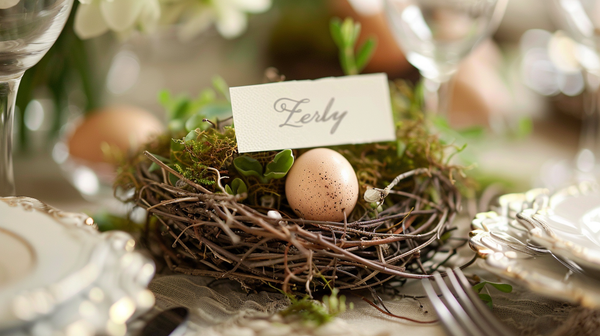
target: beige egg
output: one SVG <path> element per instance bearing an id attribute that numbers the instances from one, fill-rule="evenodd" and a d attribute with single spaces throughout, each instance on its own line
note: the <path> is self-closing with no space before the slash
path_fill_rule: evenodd
<path id="1" fill-rule="evenodd" d="M 285 187 L 287 200 L 293 210 L 299 217 L 310 220 L 335 221 L 340 221 L 344 219 L 344 211 L 348 216 L 355 207 L 359 194 L 359 186 L 356 174 L 350 163 L 339 153 L 330 149 L 318 148 L 309 151 L 300 156 L 293 165 L 288 174 Z"/>
<path id="2" fill-rule="evenodd" d="M 102 143 L 108 143 L 112 147 L 116 147 L 125 153 L 130 150 L 133 150 L 150 140 L 152 136 L 162 133 L 165 128 L 158 119 L 150 113 L 137 107 L 121 105 L 106 107 L 92 112 L 85 117 L 82 121 L 74 130 L 68 140 L 69 152 L 71 156 L 80 159 L 91 162 L 104 162 L 105 158 L 101 148 Z"/>

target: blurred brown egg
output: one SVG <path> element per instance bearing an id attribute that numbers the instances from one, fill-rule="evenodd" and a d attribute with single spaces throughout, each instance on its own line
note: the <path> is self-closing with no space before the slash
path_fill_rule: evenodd
<path id="1" fill-rule="evenodd" d="M 355 171 L 347 159 L 337 152 L 327 148 L 317 148 L 309 151 L 300 156 L 293 165 L 287 176 L 285 189 L 288 202 L 296 214 L 302 218 L 310 220 L 335 221 L 340 221 L 344 219 L 344 211 L 348 216 L 354 208 L 358 199 L 359 185 Z"/>
<path id="2" fill-rule="evenodd" d="M 495 43 L 488 39 L 481 43 L 461 64 L 455 76 L 448 117 L 451 125 L 457 128 L 462 128 L 476 126 L 484 126 L 491 127 L 493 122 L 501 118 L 502 114 L 509 113 L 512 99 L 510 91 L 502 79 L 502 58 L 499 48 Z"/>
<path id="3" fill-rule="evenodd" d="M 150 140 L 152 136 L 159 134 L 164 131 L 164 126 L 155 116 L 144 110 L 133 106 L 119 105 L 102 108 L 89 113 L 74 130 L 67 141 L 70 157 L 96 163 L 107 162 L 101 144 L 106 143 L 113 148 L 117 148 L 123 153 L 133 150 Z"/>

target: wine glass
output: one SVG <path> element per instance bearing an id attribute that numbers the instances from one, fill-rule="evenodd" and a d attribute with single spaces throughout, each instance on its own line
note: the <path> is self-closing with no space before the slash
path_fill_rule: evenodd
<path id="1" fill-rule="evenodd" d="M 444 116 L 449 105 L 450 81 L 462 59 L 482 40 L 495 30 L 503 15 L 507 0 L 386 0 L 386 13 L 389 25 L 398 43 L 405 53 L 407 60 L 419 70 L 425 81 L 425 110 Z"/>
<path id="2" fill-rule="evenodd" d="M 15 191 L 12 161 L 12 135 L 14 108 L 18 87 L 24 72 L 38 62 L 53 45 L 64 26 L 72 6 L 74 0 L 0 0 L 0 196 L 7 196 L 14 195 Z"/>
<path id="3" fill-rule="evenodd" d="M 584 113 L 582 117 L 582 125 L 578 152 L 574 163 L 575 169 L 571 173 L 575 173 L 574 180 L 595 180 L 598 168 L 600 149 L 600 112 L 599 105 L 600 55 L 600 0 L 553 0 L 553 14 L 560 28 L 568 33 L 577 45 L 572 52 L 579 63 L 583 68 L 586 75 L 586 90 L 584 94 Z"/>

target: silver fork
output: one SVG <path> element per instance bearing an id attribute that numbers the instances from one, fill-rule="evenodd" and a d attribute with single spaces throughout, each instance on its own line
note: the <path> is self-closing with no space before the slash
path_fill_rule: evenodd
<path id="1" fill-rule="evenodd" d="M 433 276 L 441 294 L 438 296 L 430 280 L 426 278 L 422 279 L 422 284 L 428 297 L 432 303 L 445 329 L 449 335 L 458 336 L 509 336 L 513 334 L 495 318 L 488 307 L 479 298 L 472 289 L 467 279 L 459 268 L 455 268 L 454 271 L 448 268 L 446 272 L 450 285 L 449 287 L 440 274 L 436 271 Z"/>

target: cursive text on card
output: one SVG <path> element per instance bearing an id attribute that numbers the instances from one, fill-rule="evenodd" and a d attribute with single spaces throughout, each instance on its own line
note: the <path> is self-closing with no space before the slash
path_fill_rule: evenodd
<path id="1" fill-rule="evenodd" d="M 317 110 L 313 114 L 309 113 L 303 113 L 303 110 L 300 108 L 302 104 L 310 103 L 310 99 L 306 98 L 300 100 L 296 100 L 289 98 L 281 98 L 275 101 L 274 106 L 275 111 L 282 113 L 289 113 L 284 123 L 280 124 L 279 127 L 289 126 L 298 128 L 313 122 L 317 123 L 322 122 L 333 122 L 333 124 L 329 134 L 334 134 L 342 121 L 347 114 L 347 111 L 339 112 L 341 111 L 330 112 L 335 99 L 331 98 L 321 114 Z"/>

